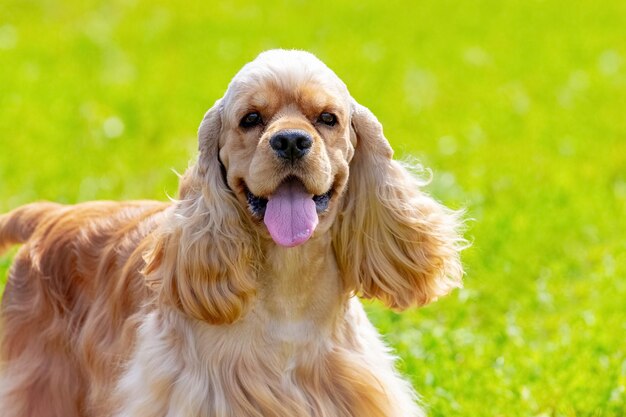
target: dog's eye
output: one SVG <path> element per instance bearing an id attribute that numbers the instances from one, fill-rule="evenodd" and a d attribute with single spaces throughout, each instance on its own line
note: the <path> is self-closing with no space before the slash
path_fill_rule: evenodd
<path id="1" fill-rule="evenodd" d="M 262 119 L 260 113 L 256 112 L 252 112 L 247 114 L 241 119 L 240 124 L 241 127 L 248 128 L 256 126 L 262 123 Z"/>
<path id="2" fill-rule="evenodd" d="M 321 113 L 317 121 L 325 124 L 329 126 L 333 126 L 336 124 L 337 120 L 336 116 L 334 114 L 326 112 L 322 112 L 324 113 Z"/>

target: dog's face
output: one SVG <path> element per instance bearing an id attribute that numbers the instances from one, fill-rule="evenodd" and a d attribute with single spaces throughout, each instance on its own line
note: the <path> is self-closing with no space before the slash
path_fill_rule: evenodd
<path id="1" fill-rule="evenodd" d="M 314 233 L 321 234 L 328 230 L 333 221 L 348 178 L 348 167 L 354 153 L 355 138 L 351 128 L 351 100 L 346 87 L 333 72 L 310 53 L 291 51 L 268 51 L 244 67 L 235 77 L 221 103 L 221 133 L 219 137 L 219 158 L 225 169 L 228 186 L 235 194 L 240 204 L 244 205 L 263 236 L 269 234 L 278 245 L 290 247 L 306 242 Z"/>

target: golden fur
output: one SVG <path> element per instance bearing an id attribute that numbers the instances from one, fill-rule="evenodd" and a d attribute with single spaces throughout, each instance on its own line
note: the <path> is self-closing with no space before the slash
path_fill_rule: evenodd
<path id="1" fill-rule="evenodd" d="M 13 262 L 2 303 L 0 359 L 0 409 L 3 417 L 179 416 L 250 417 L 308 416 L 325 417 L 405 417 L 422 415 L 411 386 L 396 373 L 391 355 L 368 320 L 356 295 L 379 299 L 394 309 L 423 305 L 459 286 L 462 274 L 459 253 L 463 242 L 458 233 L 459 217 L 419 190 L 423 184 L 393 158 L 391 149 L 375 116 L 351 98 L 344 84 L 320 61 L 305 52 L 276 50 L 263 53 L 235 76 L 225 95 L 206 114 L 199 130 L 199 158 L 182 177 L 178 200 L 171 204 L 144 201 L 127 203 L 93 202 L 70 206 L 42 202 L 24 206 L 0 217 L 0 249 L 16 242 L 23 244 Z M 290 249 L 275 244 L 263 223 L 249 210 L 246 192 L 268 197 L 286 178 L 297 177 L 312 195 L 333 191 L 328 209 L 319 216 L 319 224 L 310 241 Z M 314 138 L 309 154 L 297 165 L 280 164 L 268 143 L 272 135 L 285 129 L 302 129 Z M 238 123 L 251 109 L 263 114 L 264 125 L 244 130 Z M 338 118 L 335 126 L 322 125 L 316 121 L 321 112 L 332 112 Z"/>

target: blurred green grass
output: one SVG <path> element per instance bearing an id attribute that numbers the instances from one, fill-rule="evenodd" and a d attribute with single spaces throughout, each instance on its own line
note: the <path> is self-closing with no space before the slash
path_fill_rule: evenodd
<path id="1" fill-rule="evenodd" d="M 195 153 L 195 132 L 204 111 L 223 93 L 233 73 L 262 50 L 276 47 L 305 49 L 315 53 L 342 77 L 357 100 L 371 108 L 383 123 L 388 138 L 400 156 L 414 156 L 435 172 L 429 191 L 452 208 L 467 207 L 473 246 L 463 254 L 467 272 L 465 288 L 426 308 L 395 315 L 376 304 L 368 304 L 369 315 L 401 357 L 401 367 L 421 394 L 431 416 L 621 416 L 626 414 L 626 282 L 626 42 L 626 2 L 619 0 L 566 2 L 553 0 L 400 2 L 345 1 L 251 3 L 156 0 L 102 1 L 5 0 L 0 8 L 0 213 L 30 201 L 45 199 L 69 203 L 94 199 L 165 198 L 176 193 L 177 178 L 170 169 L 183 170 Z M 5 277 L 10 257 L 0 258 L 0 276 Z"/>

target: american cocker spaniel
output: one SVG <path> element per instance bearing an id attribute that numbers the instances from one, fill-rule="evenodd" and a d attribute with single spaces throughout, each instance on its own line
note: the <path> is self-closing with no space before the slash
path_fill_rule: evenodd
<path id="1" fill-rule="evenodd" d="M 0 217 L 0 247 L 23 243 L 12 264 L 2 302 L 0 360 L 0 414 L 4 417 L 276 417 L 297 416 L 334 417 L 403 417 L 423 415 L 411 386 L 394 369 L 394 358 L 367 318 L 357 296 L 377 299 L 397 310 L 423 305 L 461 285 L 459 217 L 419 190 L 424 184 L 392 156 L 392 151 L 375 116 L 351 97 L 345 85 L 331 70 L 311 54 L 299 51 L 272 50 L 261 54 L 234 77 L 223 97 L 207 112 L 199 128 L 199 157 L 181 178 L 178 199 L 172 203 L 150 202 L 92 202 L 69 206 L 51 203 L 28 204 Z"/>

